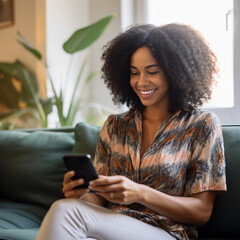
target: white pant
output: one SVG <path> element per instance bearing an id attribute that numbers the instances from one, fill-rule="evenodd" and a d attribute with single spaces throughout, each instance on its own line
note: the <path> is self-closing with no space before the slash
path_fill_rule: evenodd
<path id="1" fill-rule="evenodd" d="M 171 237 L 168 233 L 161 229 L 150 225 L 141 221 L 123 214 L 117 213 L 113 211 L 84 201 L 73 199 L 63 199 L 54 203 L 45 217 L 38 233 L 37 240 L 76 240 L 80 239 L 105 240 L 174 240 L 175 238 Z"/>

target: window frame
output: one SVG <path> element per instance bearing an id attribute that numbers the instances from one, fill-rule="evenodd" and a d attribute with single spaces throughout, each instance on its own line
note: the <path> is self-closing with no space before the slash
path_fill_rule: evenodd
<path id="1" fill-rule="evenodd" d="M 220 120 L 222 124 L 240 124 L 240 49 L 239 45 L 240 41 L 240 0 L 233 0 L 234 16 L 234 26 L 233 59 L 233 83 L 234 87 L 233 92 L 234 90 L 234 106 L 231 108 L 206 108 L 206 110 L 213 112 L 217 115 Z M 134 8 L 134 24 L 141 24 L 146 23 L 147 15 L 147 0 L 133 0 Z"/>

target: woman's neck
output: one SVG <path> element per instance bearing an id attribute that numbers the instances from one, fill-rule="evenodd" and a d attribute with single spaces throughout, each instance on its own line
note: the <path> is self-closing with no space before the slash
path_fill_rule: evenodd
<path id="1" fill-rule="evenodd" d="M 155 109 L 147 107 L 143 110 L 143 121 L 148 121 L 154 123 L 159 123 L 166 119 L 170 114 L 171 113 L 167 110 L 163 110 Z"/>

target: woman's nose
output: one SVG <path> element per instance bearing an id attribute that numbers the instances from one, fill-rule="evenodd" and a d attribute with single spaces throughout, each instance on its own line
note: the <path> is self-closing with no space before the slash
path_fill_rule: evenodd
<path id="1" fill-rule="evenodd" d="M 146 75 L 144 73 L 139 75 L 138 84 L 139 86 L 143 86 L 147 85 L 149 81 Z"/>

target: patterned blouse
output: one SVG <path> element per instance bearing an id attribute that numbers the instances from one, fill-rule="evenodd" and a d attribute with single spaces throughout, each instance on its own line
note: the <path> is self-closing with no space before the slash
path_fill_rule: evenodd
<path id="1" fill-rule="evenodd" d="M 174 196 L 190 196 L 197 193 L 205 191 L 226 191 L 225 163 L 223 142 L 221 126 L 220 122 L 214 114 L 201 110 L 196 110 L 187 112 L 179 111 L 171 115 L 160 124 L 152 144 L 140 159 L 140 153 L 142 138 L 142 112 L 132 107 L 128 112 L 121 114 L 109 116 L 101 130 L 100 137 L 96 151 L 94 163 L 100 175 L 123 175 L 138 183 L 146 185 L 164 193 Z M 197 239 L 197 234 L 195 226 L 177 222 L 161 215 L 155 211 L 148 208 L 143 205 L 136 203 L 128 205 L 123 205 L 109 202 L 108 208 L 121 213 L 131 216 L 149 224 L 162 228 L 178 240 Z"/>

